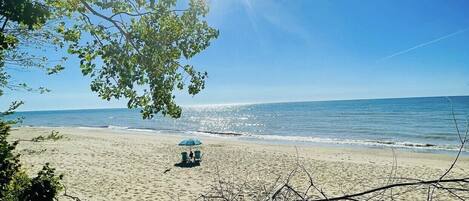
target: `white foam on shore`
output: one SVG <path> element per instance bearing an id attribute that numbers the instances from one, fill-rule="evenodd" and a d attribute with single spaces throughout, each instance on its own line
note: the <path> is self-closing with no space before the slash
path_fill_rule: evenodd
<path id="1" fill-rule="evenodd" d="M 454 145 L 438 145 L 422 143 L 410 142 L 381 141 L 375 140 L 357 140 L 351 139 L 329 138 L 316 137 L 298 136 L 290 136 L 268 135 L 247 135 L 239 138 L 252 139 L 274 141 L 280 141 L 310 143 L 319 143 L 334 144 L 353 145 L 372 146 L 389 147 L 400 148 L 421 149 L 434 150 L 457 151 L 458 147 Z M 464 151 L 469 151 L 468 149 Z"/>
<path id="2" fill-rule="evenodd" d="M 187 135 L 193 135 L 207 137 L 212 137 L 230 139 L 251 140 L 272 141 L 290 143 L 318 143 L 325 144 L 348 145 L 383 147 L 403 148 L 407 149 L 430 150 L 453 151 L 458 151 L 459 147 L 456 145 L 438 145 L 405 141 L 401 142 L 391 141 L 367 140 L 346 139 L 336 138 L 317 137 L 299 136 L 291 136 L 269 135 L 247 134 L 232 135 L 231 133 L 225 134 L 222 132 L 213 132 L 213 133 L 201 131 L 175 131 L 174 132 Z M 156 134 L 161 134 L 166 133 L 162 130 L 160 130 L 137 128 L 131 128 L 125 127 L 108 125 L 110 126 L 96 127 L 72 127 L 74 128 L 91 130 L 89 129 L 110 130 L 117 130 L 141 132 Z M 465 148 L 464 152 L 469 152 L 469 150 Z M 66 127 L 57 127 L 60 128 L 68 128 Z M 51 127 L 43 127 L 47 129 Z"/>
<path id="3" fill-rule="evenodd" d="M 128 130 L 129 128 L 130 127 L 120 126 L 119 126 L 110 125 L 106 127 L 110 129 L 123 130 Z"/>

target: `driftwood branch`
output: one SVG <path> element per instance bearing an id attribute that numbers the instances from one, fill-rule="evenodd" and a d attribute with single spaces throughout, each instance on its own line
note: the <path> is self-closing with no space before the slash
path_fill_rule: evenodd
<path id="1" fill-rule="evenodd" d="M 71 195 L 67 193 L 67 189 L 65 185 L 62 184 L 62 186 L 64 190 L 63 196 L 67 197 L 75 201 L 81 201 L 81 199 L 79 197 Z"/>

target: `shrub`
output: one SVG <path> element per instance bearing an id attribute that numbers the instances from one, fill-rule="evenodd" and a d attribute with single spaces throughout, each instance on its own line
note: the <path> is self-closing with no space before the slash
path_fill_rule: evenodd
<path id="1" fill-rule="evenodd" d="M 45 137 L 41 135 L 37 137 L 31 139 L 31 141 L 38 142 L 49 140 L 51 140 L 56 141 L 64 138 L 64 136 L 59 134 L 59 132 L 55 130 L 52 130 L 51 134 L 50 134 L 46 136 Z"/>
<path id="2" fill-rule="evenodd" d="M 60 182 L 62 179 L 62 175 L 57 176 L 55 173 L 55 169 L 51 168 L 47 162 L 45 165 L 36 177 L 30 178 L 21 167 L 19 158 L 19 154 L 14 153 L 14 151 L 18 142 L 9 143 L 7 140 L 10 130 L 10 125 L 0 120 L 0 201 L 50 201 L 54 200 L 62 189 Z"/>

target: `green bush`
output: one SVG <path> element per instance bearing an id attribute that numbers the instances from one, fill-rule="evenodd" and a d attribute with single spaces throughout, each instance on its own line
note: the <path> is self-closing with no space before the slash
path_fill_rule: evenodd
<path id="1" fill-rule="evenodd" d="M 0 201 L 50 201 L 54 200 L 62 189 L 62 186 L 60 182 L 62 179 L 62 175 L 57 176 L 55 173 L 55 169 L 51 168 L 47 162 L 40 172 L 38 172 L 37 177 L 30 178 L 21 167 L 19 159 L 19 154 L 14 153 L 14 150 L 18 142 L 9 143 L 7 140 L 10 130 L 10 125 L 0 120 Z"/>
<path id="2" fill-rule="evenodd" d="M 13 153 L 14 148 L 15 149 L 18 142 L 10 143 L 6 140 L 9 134 L 10 128 L 11 127 L 2 121 L 0 124 L 0 199 L 6 197 L 9 190 L 9 186 L 12 182 L 20 170 L 19 155 Z"/>
<path id="3" fill-rule="evenodd" d="M 34 138 L 33 137 L 31 141 L 35 142 L 39 142 L 43 141 L 50 140 L 56 141 L 64 138 L 64 136 L 59 134 L 59 132 L 55 130 L 52 130 L 51 134 L 50 134 L 46 136 L 45 137 L 41 135 L 37 137 Z"/>
<path id="4" fill-rule="evenodd" d="M 55 169 L 50 167 L 47 163 L 43 168 L 38 174 L 37 177 L 30 179 L 30 183 L 18 197 L 22 200 L 33 201 L 49 201 L 53 200 L 62 189 L 60 182 L 62 175 L 58 176 L 55 175 Z"/>

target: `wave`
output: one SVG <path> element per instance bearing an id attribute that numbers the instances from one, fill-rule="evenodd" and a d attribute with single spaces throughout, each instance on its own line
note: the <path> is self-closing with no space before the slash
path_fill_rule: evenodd
<path id="1" fill-rule="evenodd" d="M 228 137 L 237 137 L 243 139 L 250 139 L 261 140 L 286 142 L 317 143 L 332 144 L 355 145 L 384 147 L 405 148 L 414 149 L 412 148 L 421 149 L 438 150 L 453 151 L 457 151 L 459 147 L 456 145 L 440 145 L 428 143 L 423 143 L 403 141 L 379 140 L 362 140 L 352 139 L 330 138 L 318 137 L 296 136 L 267 135 L 248 134 L 242 133 L 229 132 L 207 131 L 188 131 L 185 133 L 192 134 L 209 136 Z"/>
<path id="2" fill-rule="evenodd" d="M 455 140 L 457 139 L 457 135 L 450 133 L 431 133 L 422 136 L 418 136 L 420 137 L 428 139 L 441 140 Z"/>
<path id="3" fill-rule="evenodd" d="M 265 135 L 244 133 L 232 132 L 201 130 L 192 131 L 188 130 L 168 129 L 142 128 L 108 125 L 106 126 L 99 126 L 77 127 L 75 128 L 88 129 L 101 129 L 124 130 L 138 132 L 149 132 L 157 134 L 159 133 L 170 132 L 191 135 L 198 135 L 214 137 L 218 137 L 235 138 L 249 140 L 257 140 L 298 143 L 317 143 L 326 144 L 349 145 L 367 146 L 376 147 L 385 147 L 402 148 L 413 149 L 430 150 L 453 151 L 457 151 L 459 147 L 456 145 L 443 145 L 427 143 L 423 143 L 404 141 L 380 140 L 356 139 L 331 138 L 323 137 L 296 136 L 274 135 Z M 469 149 L 465 149 L 464 152 L 469 152 Z"/>
<path id="4" fill-rule="evenodd" d="M 340 144 L 347 145 L 353 145 L 376 146 L 383 147 L 406 148 L 428 149 L 431 150 L 439 150 L 454 151 L 458 150 L 458 145 L 440 145 L 427 143 L 409 142 L 404 141 L 402 142 L 397 141 L 367 140 L 346 139 L 334 138 L 313 137 L 299 136 L 291 136 L 269 135 L 249 135 L 245 138 L 250 138 L 262 140 L 277 141 L 301 142 L 312 143 Z M 468 149 L 464 151 L 469 151 Z"/>
<path id="5" fill-rule="evenodd" d="M 225 132 L 213 131 L 209 131 L 197 130 L 199 131 L 195 131 L 201 133 L 213 134 L 217 135 L 230 136 L 242 136 L 247 134 L 232 132 Z"/>
<path id="6" fill-rule="evenodd" d="M 125 130 L 140 132 L 155 132 L 159 133 L 160 131 L 154 129 L 140 128 L 129 128 Z"/>
<path id="7" fill-rule="evenodd" d="M 122 130 L 126 130 L 130 127 L 120 126 L 109 125 L 109 126 L 106 127 L 110 129 Z"/>

